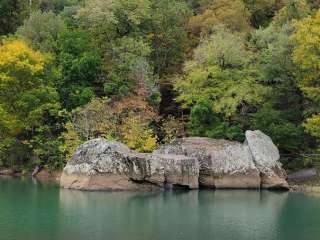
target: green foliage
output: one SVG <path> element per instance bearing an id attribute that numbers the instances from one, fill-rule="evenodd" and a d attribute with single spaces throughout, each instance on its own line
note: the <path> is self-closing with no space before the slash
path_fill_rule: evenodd
<path id="1" fill-rule="evenodd" d="M 310 16 L 303 19 L 296 24 L 297 30 L 293 36 L 293 38 L 296 43 L 293 53 L 293 61 L 296 63 L 300 70 L 299 73 L 299 84 L 300 88 L 307 99 L 309 103 L 307 109 L 306 107 L 307 118 L 304 124 L 306 131 L 311 135 L 315 137 L 319 140 L 319 129 L 318 125 L 319 121 L 320 85 L 320 74 L 319 76 L 320 57 L 319 53 L 320 47 L 320 13 L 319 11 L 312 17 Z"/>
<path id="2" fill-rule="evenodd" d="M 302 126 L 297 125 L 285 119 L 286 116 L 283 116 L 284 113 L 282 111 L 274 109 L 268 102 L 260 108 L 257 113 L 252 114 L 251 119 L 251 125 L 252 129 L 258 129 L 269 135 L 275 143 L 283 152 L 292 153 L 296 153 L 305 147 L 305 139 L 303 138 L 304 134 Z"/>
<path id="3" fill-rule="evenodd" d="M 87 29 L 94 38 L 94 42 L 99 46 L 104 55 L 103 69 L 106 75 L 100 80 L 103 84 L 104 92 L 107 96 L 117 97 L 121 97 L 126 95 L 130 92 L 141 89 L 151 96 L 156 97 L 155 81 L 157 77 L 153 75 L 153 66 L 150 60 L 153 50 L 151 46 L 149 38 L 141 37 L 151 31 L 150 23 L 151 19 L 152 6 L 151 1 L 147 0 L 131 1 L 111 1 L 91 0 L 78 12 L 77 17 L 82 25 Z"/>
<path id="4" fill-rule="evenodd" d="M 52 168 L 61 168 L 80 143 L 89 139 L 100 137 L 122 141 L 138 151 L 150 152 L 160 143 L 165 143 L 182 136 L 200 136 L 243 141 L 245 129 L 259 129 L 270 135 L 282 153 L 290 154 L 316 151 L 319 147 L 320 59 L 319 0 L 195 0 L 191 1 L 171 0 L 56 0 L 11 1 L 1 0 L 0 4 L 0 35 L 17 34 L 3 37 L 4 41 L 0 47 L 0 166 L 5 166 L 31 168 L 39 164 Z M 297 160 L 287 166 L 304 166 L 302 161 Z"/>
<path id="5" fill-rule="evenodd" d="M 188 5 L 182 1 L 170 0 L 158 1 L 152 0 L 123 0 L 117 1 L 107 0 L 91 0 L 78 12 L 77 17 L 85 28 L 89 30 L 94 37 L 97 44 L 102 49 L 108 52 L 109 48 L 109 42 L 113 41 L 117 42 L 119 38 L 125 37 L 134 38 L 140 41 L 139 36 L 145 36 L 152 48 L 152 60 L 156 73 L 161 76 L 174 70 L 181 64 L 189 45 L 186 27 L 188 20 L 191 16 L 192 12 Z"/>
<path id="6" fill-rule="evenodd" d="M 307 2 L 310 8 L 313 10 L 317 11 L 319 9 L 320 5 L 320 1 L 318 0 L 307 0 Z"/>
<path id="7" fill-rule="evenodd" d="M 1 135 L 1 149 L 6 152 L 9 149 L 14 149 L 18 146 L 24 145 L 27 146 L 37 142 L 37 146 L 32 148 L 32 155 L 42 160 L 56 162 L 55 159 L 47 159 L 48 156 L 56 156 L 55 152 L 51 152 L 53 146 L 47 145 L 53 143 L 49 139 L 48 132 L 50 128 L 46 120 L 46 115 L 56 116 L 60 108 L 58 95 L 54 87 L 44 75 L 46 66 L 46 59 L 41 53 L 33 51 L 24 42 L 17 40 L 6 42 L 0 47 L 0 107 L 2 114 L 0 118 L 0 126 L 4 131 Z M 53 124 L 56 132 L 57 130 L 57 125 Z M 42 140 L 38 137 L 43 136 Z"/>
<path id="8" fill-rule="evenodd" d="M 214 34 L 203 40 L 194 52 L 194 59 L 186 64 L 185 75 L 177 79 L 175 84 L 175 88 L 179 93 L 177 100 L 182 103 L 185 108 L 192 107 L 190 116 L 189 133 L 193 135 L 233 139 L 243 139 L 243 131 L 248 113 L 257 107 L 263 102 L 268 91 L 268 87 L 264 86 L 259 82 L 260 74 L 249 66 L 249 59 L 251 54 L 246 49 L 242 38 L 236 35 L 219 28 Z"/>
<path id="9" fill-rule="evenodd" d="M 260 29 L 254 32 L 251 39 L 251 43 L 253 43 L 253 47 L 260 51 L 257 57 L 257 63 L 258 63 L 263 75 L 264 81 L 271 83 L 279 83 L 292 82 L 294 78 L 294 74 L 295 66 L 292 61 L 291 56 L 293 48 L 293 43 L 290 39 L 290 35 L 294 32 L 294 27 L 289 23 L 280 26 L 272 24 L 268 28 L 264 29 Z"/>
<path id="10" fill-rule="evenodd" d="M 231 124 L 226 121 L 223 121 L 222 118 L 217 115 L 212 109 L 212 103 L 207 100 L 204 100 L 199 102 L 192 108 L 190 116 L 190 121 L 188 125 L 188 133 L 192 136 L 200 136 L 213 138 L 234 140 L 243 141 L 244 135 L 240 125 L 236 123 L 235 124 Z"/>
<path id="11" fill-rule="evenodd" d="M 300 14 L 290 14 L 289 5 L 282 9 L 278 15 L 276 15 L 275 20 L 269 27 L 255 31 L 252 36 L 251 41 L 253 49 L 259 53 L 257 56 L 257 66 L 262 75 L 263 81 L 271 87 L 272 91 L 268 95 L 262 108 L 258 109 L 257 113 L 251 115 L 251 128 L 260 129 L 264 131 L 271 136 L 274 141 L 279 147 L 282 152 L 289 153 L 297 153 L 304 150 L 307 144 L 307 137 L 302 128 L 301 124 L 303 117 L 303 99 L 302 94 L 298 86 L 298 82 L 296 78 L 296 66 L 292 60 L 292 55 L 294 47 L 294 43 L 291 38 L 292 33 L 296 30 L 291 22 L 295 18 L 299 18 Z"/>
<path id="12" fill-rule="evenodd" d="M 211 100 L 213 105 L 212 107 L 215 112 L 226 117 L 232 117 L 237 114 L 241 114 L 245 115 L 251 106 L 257 106 L 264 100 L 263 96 L 267 93 L 267 88 L 263 86 L 256 81 L 256 73 L 253 71 L 233 69 L 227 69 L 223 70 L 216 66 L 204 68 L 196 68 L 189 71 L 185 77 L 177 80 L 175 87 L 180 93 L 177 99 L 178 101 L 182 102 L 184 107 L 192 106 L 201 100 Z"/>
<path id="13" fill-rule="evenodd" d="M 28 160 L 30 160 L 32 155 L 32 150 L 26 145 L 22 143 L 22 142 L 15 138 L 6 138 L 5 140 L 1 140 L 0 145 L 0 161 L 2 166 L 7 167 L 15 168 L 16 166 L 27 165 L 28 165 Z"/>
<path id="14" fill-rule="evenodd" d="M 16 29 L 23 21 L 24 19 L 27 15 L 29 9 L 28 6 L 28 2 L 26 1 L 14 0 L 1 0 L 0 3 L 0 35 L 4 35 L 6 34 L 13 33 Z"/>
<path id="15" fill-rule="evenodd" d="M 63 132 L 62 136 L 61 136 L 64 141 L 63 143 L 59 145 L 59 150 L 65 154 L 68 161 L 72 156 L 76 150 L 76 149 L 79 145 L 83 143 L 73 124 L 71 122 L 67 122 L 64 127 L 65 127 L 66 131 L 64 132 Z"/>
<path id="16" fill-rule="evenodd" d="M 299 20 L 305 17 L 307 17 L 310 12 L 310 8 L 305 0 L 289 0 L 286 5 L 286 6 L 281 9 L 276 15 L 274 18 L 274 23 L 278 24 L 282 24 L 287 23 L 294 19 L 298 19 Z"/>
<path id="17" fill-rule="evenodd" d="M 197 35 L 204 34 L 208 34 L 212 33 L 212 28 L 216 25 L 223 24 L 229 29 L 233 31 L 242 32 L 248 32 L 250 29 L 250 13 L 244 4 L 242 0 L 222 0 L 220 1 L 212 1 L 211 4 L 203 4 L 206 6 L 204 11 L 200 14 L 196 15 L 190 19 L 189 27 L 190 27 L 193 34 Z"/>
<path id="18" fill-rule="evenodd" d="M 72 125 L 68 126 L 67 129 L 69 132 L 74 130 L 79 137 L 80 140 L 87 140 L 92 139 L 98 137 L 103 137 L 107 139 L 115 139 L 119 134 L 117 129 L 117 125 L 119 122 L 118 116 L 115 113 L 113 108 L 109 106 L 109 99 L 92 99 L 91 102 L 84 106 L 73 110 L 72 113 Z M 70 145 L 72 143 L 66 143 Z M 71 134 L 74 135 L 74 133 Z"/>
<path id="19" fill-rule="evenodd" d="M 61 73 L 61 79 L 57 86 L 63 106 L 70 110 L 76 107 L 85 105 L 87 103 L 94 97 L 94 91 L 93 87 L 101 69 L 101 58 L 98 52 L 92 49 L 89 41 L 89 37 L 86 32 L 78 30 L 73 31 L 69 30 L 60 35 L 58 42 L 59 42 L 59 47 L 58 62 Z"/>
<path id="20" fill-rule="evenodd" d="M 144 22 L 150 18 L 150 0 L 120 0 L 116 1 L 112 0 L 88 0 L 84 7 L 78 11 L 77 16 L 82 26 L 90 30 L 91 34 L 95 37 L 95 40 L 100 47 L 104 49 L 107 48 L 110 41 L 120 37 L 127 36 L 135 33 L 146 23 Z"/>
<path id="21" fill-rule="evenodd" d="M 221 25 L 212 28 L 213 33 L 209 36 L 202 39 L 199 45 L 194 52 L 194 59 L 196 62 L 196 64 L 216 65 L 220 67 L 221 69 L 242 67 L 250 62 L 250 52 L 246 50 L 245 45 L 244 39 L 239 35 L 235 33 L 231 33 L 228 29 L 226 29 Z"/>
<path id="22" fill-rule="evenodd" d="M 317 103 L 320 102 L 319 94 L 320 90 L 318 86 L 320 85 L 319 78 L 319 72 L 318 70 L 320 66 L 319 54 L 320 46 L 320 12 L 316 12 L 318 13 L 313 17 L 308 17 L 297 23 L 297 31 L 292 38 L 296 41 L 296 46 L 293 53 L 293 59 L 296 64 L 300 67 L 301 71 L 301 78 L 300 85 L 302 90 L 310 100 L 311 99 Z"/>
<path id="23" fill-rule="evenodd" d="M 202 40 L 194 52 L 194 58 L 186 64 L 184 76 L 178 78 L 174 88 L 181 94 L 177 98 L 178 101 L 183 103 L 184 107 L 192 106 L 200 100 L 208 100 L 212 101 L 214 111 L 227 117 L 231 117 L 238 113 L 245 114 L 250 105 L 254 106 L 263 101 L 263 96 L 267 89 L 258 82 L 259 77 L 259 73 L 253 70 L 248 67 L 251 53 L 246 50 L 243 40 L 241 37 L 228 31 L 221 27 L 218 27 L 215 33 Z M 248 69 L 243 69 L 246 65 Z"/>
<path id="24" fill-rule="evenodd" d="M 283 7 L 285 2 L 284 0 L 243 0 L 247 7 L 250 11 L 252 15 L 251 16 L 251 23 L 254 27 L 259 28 L 260 26 L 265 27 L 270 23 L 276 12 L 277 11 Z"/>
<path id="25" fill-rule="evenodd" d="M 108 78 L 104 86 L 105 93 L 109 96 L 119 95 L 123 96 L 129 93 L 128 92 L 137 87 L 144 88 L 151 90 L 154 83 L 151 66 L 149 65 L 148 58 L 150 56 L 151 50 L 148 44 L 147 44 L 141 39 L 137 39 L 125 37 L 118 40 L 111 49 L 107 56 L 109 64 L 106 66 L 108 74 Z"/>
<path id="26" fill-rule="evenodd" d="M 67 7 L 81 3 L 84 0 L 39 0 L 39 4 L 38 2 L 39 8 L 43 11 L 51 11 L 57 13 L 61 12 L 65 7 Z"/>
<path id="27" fill-rule="evenodd" d="M 64 129 L 60 128 L 63 126 L 52 125 L 46 123 L 41 126 L 37 128 L 33 134 L 32 138 L 29 140 L 23 143 L 28 146 L 33 152 L 33 164 L 41 165 L 46 167 L 52 170 L 57 169 L 61 169 L 65 164 L 65 156 L 63 151 L 61 151 L 61 145 L 63 144 L 63 140 L 58 136 Z"/>
<path id="28" fill-rule="evenodd" d="M 14 124 L 12 127 L 18 131 L 25 128 L 30 129 L 38 125 L 41 121 L 42 115 L 44 111 L 59 108 L 58 100 L 58 96 L 54 88 L 48 84 L 45 83 L 44 75 L 46 61 L 45 57 L 41 54 L 30 49 L 24 42 L 17 40 L 3 44 L 0 48 L 0 82 L 0 95 L 1 109 L 4 114 L 4 127 L 7 123 L 8 119 L 12 119 Z"/>
<path id="29" fill-rule="evenodd" d="M 17 35 L 37 49 L 46 52 L 57 52 L 58 48 L 58 44 L 57 42 L 59 33 L 63 32 L 65 29 L 65 25 L 61 17 L 56 15 L 51 12 L 45 12 L 37 11 L 33 12 L 29 18 L 25 20 L 23 25 L 17 29 Z"/>
<path id="30" fill-rule="evenodd" d="M 188 20 L 192 16 L 192 12 L 189 6 L 184 1 L 174 0 L 161 0 L 163 1 L 152 0 L 152 10 L 151 31 L 148 32 L 148 36 L 151 40 L 152 48 L 152 61 L 155 68 L 155 72 L 161 77 L 167 74 L 174 73 L 180 67 L 184 60 L 186 55 L 190 49 L 191 43 L 188 38 L 187 27 Z"/>

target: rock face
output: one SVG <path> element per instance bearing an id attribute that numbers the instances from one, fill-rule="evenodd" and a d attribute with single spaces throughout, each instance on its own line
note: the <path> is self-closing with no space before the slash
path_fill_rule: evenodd
<path id="1" fill-rule="evenodd" d="M 261 180 L 261 188 L 285 188 L 289 189 L 289 186 L 285 179 L 286 179 L 286 173 L 282 168 L 281 164 L 279 160 L 280 156 L 278 149 L 273 143 L 270 137 L 269 137 L 260 131 L 259 130 L 255 131 L 248 131 L 245 133 L 246 139 L 245 144 L 247 144 L 253 157 L 256 166 L 260 172 Z"/>
<path id="2" fill-rule="evenodd" d="M 60 185 L 65 188 L 70 188 L 84 190 L 150 190 L 165 187 L 172 188 L 180 186 L 184 186 L 191 189 L 198 188 L 198 183 L 199 169 L 197 160 L 186 156 L 151 154 L 143 154 L 132 151 L 124 145 L 118 142 L 101 139 L 96 139 L 87 142 L 80 146 L 66 166 L 61 177 Z"/>
<path id="3" fill-rule="evenodd" d="M 200 138 L 196 137 L 194 138 L 187 138 L 179 139 L 168 145 L 163 146 L 154 152 L 159 154 L 172 154 L 189 156 L 198 159 L 199 163 L 199 182 L 200 186 L 210 188 L 260 188 L 260 179 L 259 172 L 254 163 L 248 146 L 240 143 L 223 140 L 218 140 L 206 138 Z"/>
<path id="4" fill-rule="evenodd" d="M 96 139 L 87 142 L 79 146 L 73 156 L 64 169 L 61 178 L 60 183 L 62 187 L 84 190 L 119 190 L 128 188 L 137 189 L 139 188 L 135 183 L 128 180 L 124 174 L 127 170 L 128 167 L 125 163 L 123 154 L 126 154 L 130 152 L 129 148 L 119 143 L 113 142 L 108 142 L 101 139 Z"/>
<path id="5" fill-rule="evenodd" d="M 288 188 L 284 173 L 279 162 L 279 153 L 269 137 L 258 131 L 247 131 L 245 144 L 223 140 L 217 140 L 206 138 L 188 138 L 178 139 L 172 143 L 164 146 L 150 154 L 144 154 L 135 152 L 119 142 L 97 139 L 89 141 L 79 147 L 64 169 L 60 182 L 62 187 L 84 190 L 147 190 L 167 188 L 181 188 L 196 189 L 200 187 L 213 188 Z"/>

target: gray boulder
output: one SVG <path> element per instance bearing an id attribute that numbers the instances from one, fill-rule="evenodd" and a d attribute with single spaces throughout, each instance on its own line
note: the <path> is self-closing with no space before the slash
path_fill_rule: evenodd
<path id="1" fill-rule="evenodd" d="M 154 152 L 164 154 L 179 154 L 197 158 L 200 166 L 199 175 L 199 183 L 201 187 L 218 188 L 263 188 L 270 189 L 274 188 L 285 189 L 289 189 L 289 185 L 286 181 L 286 174 L 281 165 L 279 152 L 277 148 L 269 137 L 260 131 L 246 131 L 246 140 L 243 144 L 236 142 L 195 137 L 189 138 L 178 139 L 167 145 L 163 146 Z"/>
<path id="2" fill-rule="evenodd" d="M 275 146 L 270 137 L 261 132 L 262 131 L 256 130 L 258 131 L 246 131 L 245 135 L 246 139 L 244 145 L 248 145 L 248 146 L 253 157 L 254 162 L 257 168 L 260 172 L 261 180 L 261 188 L 284 188 L 289 189 L 289 186 L 285 179 L 286 179 L 286 174 L 281 165 L 280 161 L 280 155 L 277 147 Z"/>
<path id="3" fill-rule="evenodd" d="M 218 140 L 206 138 L 192 137 L 190 138 L 185 138 L 176 140 L 170 144 L 162 146 L 162 147 L 154 152 L 157 154 L 173 154 L 189 156 L 198 159 L 200 168 L 199 171 L 199 182 L 200 186 L 210 188 L 260 188 L 260 179 L 259 172 L 255 165 L 251 154 L 247 146 L 240 143 L 223 140 Z"/>
<path id="4" fill-rule="evenodd" d="M 210 188 L 288 188 L 284 172 L 279 161 L 279 154 L 278 150 L 269 137 L 259 131 L 247 131 L 245 144 L 230 141 L 205 138 L 182 138 L 161 147 L 157 150 L 150 154 L 137 153 L 121 143 L 102 139 L 95 139 L 80 145 L 73 156 L 64 168 L 60 183 L 62 187 L 86 190 L 148 190 L 168 188 L 181 188 L 196 189 L 200 186 Z"/>
<path id="5" fill-rule="evenodd" d="M 149 167 L 149 175 L 144 179 L 150 182 L 166 188 L 184 187 L 188 187 L 190 189 L 197 189 L 199 185 L 198 181 L 199 175 L 199 165 L 198 160 L 194 158 L 181 155 L 152 154 L 148 154 L 146 157 L 147 164 Z"/>
<path id="6" fill-rule="evenodd" d="M 128 155 L 132 151 L 127 147 L 120 143 L 112 141 L 107 141 L 103 139 L 93 139 L 79 146 L 74 154 L 65 167 L 60 180 L 60 185 L 65 188 L 70 188 L 84 190 L 129 190 L 134 189 L 138 190 L 141 186 L 130 180 L 128 174 L 135 175 L 133 171 L 139 171 L 139 166 L 135 167 L 132 166 L 139 162 L 132 162 L 126 161 Z"/>
<path id="7" fill-rule="evenodd" d="M 94 139 L 79 146 L 72 158 L 68 162 L 63 171 L 60 182 L 61 187 L 85 190 L 151 190 L 166 187 L 173 188 L 179 186 L 183 186 L 191 189 L 198 188 L 198 183 L 199 169 L 197 160 L 186 156 L 166 155 L 154 154 L 156 155 L 138 153 L 130 150 L 127 146 L 115 141 L 107 141 L 103 139 Z"/>

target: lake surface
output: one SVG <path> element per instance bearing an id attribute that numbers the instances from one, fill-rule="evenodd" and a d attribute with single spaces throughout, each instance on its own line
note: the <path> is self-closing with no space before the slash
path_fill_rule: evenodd
<path id="1" fill-rule="evenodd" d="M 204 191 L 145 193 L 115 192 L 84 192 L 60 189 L 54 184 L 38 182 L 30 179 L 0 179 L 0 240 L 49 240 L 53 239 L 66 240 L 98 240 L 102 239 L 113 240 L 174 240 L 178 239 L 189 240 L 212 240 L 274 240 L 278 239 L 291 240 L 296 239 L 309 240 L 320 240 L 320 197 L 296 193 L 285 193 L 262 191 Z"/>

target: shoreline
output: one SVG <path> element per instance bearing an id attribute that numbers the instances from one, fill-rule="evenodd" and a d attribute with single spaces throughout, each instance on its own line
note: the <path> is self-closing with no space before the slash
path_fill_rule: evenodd
<path id="1" fill-rule="evenodd" d="M 290 192 L 294 192 L 311 193 L 320 193 L 320 186 L 319 184 L 315 185 L 305 184 L 297 184 L 293 185 L 290 185 Z"/>
<path id="2" fill-rule="evenodd" d="M 60 183 L 60 179 L 62 172 L 62 170 L 49 171 L 48 169 L 43 169 L 40 171 L 34 176 L 30 173 L 24 173 L 15 171 L 11 169 L 3 169 L 1 170 L 0 171 L 0 177 L 33 177 L 35 178 L 40 181 L 53 181 L 59 184 Z M 320 182 L 318 183 L 289 183 L 290 186 L 289 191 L 290 192 L 313 193 L 320 193 Z M 259 190 L 263 190 L 261 189 L 256 189 Z"/>
<path id="3" fill-rule="evenodd" d="M 49 171 L 48 169 L 43 169 L 33 176 L 32 175 L 30 172 L 24 173 L 21 171 L 15 171 L 11 169 L 1 169 L 0 172 L 0 177 L 15 177 L 19 178 L 20 177 L 32 177 L 37 179 L 40 181 L 53 181 L 57 183 L 59 183 L 62 172 L 62 170 Z"/>

